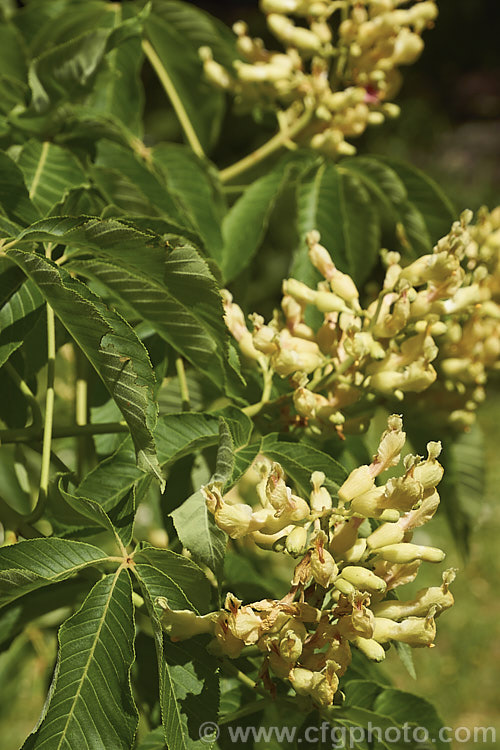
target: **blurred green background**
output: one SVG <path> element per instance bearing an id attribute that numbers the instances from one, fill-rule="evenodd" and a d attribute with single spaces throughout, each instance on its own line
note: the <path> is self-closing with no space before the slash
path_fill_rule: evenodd
<path id="1" fill-rule="evenodd" d="M 498 0 L 439 0 L 440 15 L 434 30 L 425 33 L 426 49 L 419 63 L 404 71 L 405 83 L 397 101 L 403 110 L 400 119 L 370 131 L 357 142 L 359 153 L 381 153 L 408 160 L 437 180 L 459 210 L 488 204 L 491 209 L 500 202 L 500 63 L 498 37 L 500 6 Z M 438 517 L 431 526 L 432 543 L 449 551 L 447 565 L 460 569 L 453 590 L 457 605 L 440 619 L 436 647 L 414 652 L 418 681 L 413 681 L 394 654 L 385 667 L 400 688 L 420 694 L 436 704 L 446 725 L 457 727 L 494 726 L 500 739 L 500 599 L 497 592 L 500 584 L 500 460 L 500 391 L 491 385 L 487 402 L 480 412 L 480 423 L 484 431 L 487 462 L 486 494 L 477 516 L 470 556 L 466 561 L 458 556 L 444 518 Z M 56 648 L 55 640 L 33 624 L 8 652 L 0 655 L 0 750 L 17 750 L 32 727 L 34 718 L 41 710 L 53 667 Z M 244 17 L 256 34 L 264 32 L 256 2 L 194 2 L 229 23 Z M 151 141 L 170 135 L 163 95 L 149 71 L 145 70 Z M 252 125 L 249 119 L 240 123 L 232 141 L 237 157 L 252 148 Z M 417 588 L 438 583 L 439 573 L 430 565 L 420 573 Z M 277 294 L 281 269 L 279 262 L 275 269 L 267 267 L 267 278 Z M 450 747 L 472 747 L 470 743 L 453 743 Z M 227 127 L 233 130 L 236 120 L 228 118 Z M 228 161 L 227 151 L 214 156 Z M 261 288 L 258 296 L 267 295 L 269 287 Z M 486 750 L 494 746 L 486 743 L 479 745 Z"/>

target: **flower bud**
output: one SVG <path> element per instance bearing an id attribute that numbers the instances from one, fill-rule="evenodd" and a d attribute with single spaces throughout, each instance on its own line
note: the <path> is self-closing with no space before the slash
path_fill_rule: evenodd
<path id="1" fill-rule="evenodd" d="M 385 659 L 385 651 L 381 644 L 372 638 L 355 637 L 352 642 L 370 661 L 380 662 Z"/>
<path id="2" fill-rule="evenodd" d="M 351 503 L 350 510 L 355 513 L 370 518 L 378 518 L 384 510 L 385 491 L 383 487 L 373 487 L 372 489 L 353 499 Z"/>
<path id="3" fill-rule="evenodd" d="M 334 587 L 343 594 L 348 597 L 354 595 L 356 591 L 354 585 L 345 579 L 339 576 L 336 579 L 334 583 Z"/>
<path id="4" fill-rule="evenodd" d="M 300 695 L 308 695 L 311 687 L 314 674 L 311 670 L 298 667 L 291 670 L 289 679 L 296 692 Z"/>
<path id="5" fill-rule="evenodd" d="M 374 479 L 368 466 L 364 465 L 353 470 L 340 488 L 338 492 L 339 499 L 344 502 L 347 502 L 360 495 L 371 490 L 374 484 Z"/>
<path id="6" fill-rule="evenodd" d="M 301 526 L 297 526 L 287 535 L 285 546 L 289 554 L 296 556 L 303 554 L 305 552 L 307 541 L 307 531 L 305 527 Z"/>
<path id="7" fill-rule="evenodd" d="M 338 568 L 332 555 L 325 549 L 321 546 L 317 545 L 311 554 L 310 567 L 311 574 L 315 581 L 320 584 L 323 588 L 329 588 L 335 580 L 338 574 Z"/>
<path id="8" fill-rule="evenodd" d="M 386 582 L 371 571 L 361 566 L 347 566 L 341 571 L 340 576 L 352 584 L 360 590 L 375 593 L 384 592 L 387 587 Z"/>
<path id="9" fill-rule="evenodd" d="M 284 45 L 294 46 L 302 51 L 311 53 L 318 52 L 321 48 L 321 42 L 317 35 L 307 29 L 300 27 L 296 27 L 294 23 L 285 16 L 276 13 L 272 13 L 267 16 L 267 23 L 270 30 Z"/>
<path id="10" fill-rule="evenodd" d="M 441 443 L 428 443 L 429 458 L 415 466 L 412 472 L 413 478 L 421 483 L 425 489 L 434 488 L 441 481 L 444 471 L 443 467 L 436 459 L 441 450 Z"/>
<path id="11" fill-rule="evenodd" d="M 437 563 L 442 561 L 445 557 L 445 553 L 441 550 L 437 548 L 407 543 L 399 543 L 385 546 L 377 549 L 377 555 L 383 559 L 395 563 L 408 563 L 416 560 L 420 560 Z"/>
<path id="12" fill-rule="evenodd" d="M 388 600 L 374 604 L 371 608 L 377 617 L 382 617 L 394 620 L 399 620 L 410 616 L 425 617 L 431 608 L 435 606 L 437 614 L 451 607 L 454 602 L 454 598 L 452 594 L 448 589 L 445 592 L 442 587 L 430 587 L 418 591 L 414 599 L 408 601 Z"/>
<path id="13" fill-rule="evenodd" d="M 311 482 L 313 486 L 313 490 L 310 495 L 310 505 L 312 510 L 320 513 L 325 510 L 328 510 L 332 508 L 332 499 L 330 494 L 326 488 L 322 486 L 325 481 L 325 473 L 317 471 L 312 473 L 311 478 Z"/>
<path id="14" fill-rule="evenodd" d="M 383 434 L 373 463 L 377 468 L 377 474 L 389 468 L 397 465 L 400 459 L 400 454 L 406 440 L 406 434 L 402 429 L 402 421 L 401 416 L 393 414 L 388 419 L 388 428 Z"/>
<path id="15" fill-rule="evenodd" d="M 411 617 L 399 622 L 390 619 L 379 617 L 375 617 L 374 633 L 373 638 L 380 643 L 385 643 L 391 640 L 396 640 L 407 644 L 414 647 L 418 647 L 427 646 L 433 643 L 436 632 L 436 626 L 433 618 L 415 617 Z"/>
<path id="16" fill-rule="evenodd" d="M 365 538 L 360 538 L 356 540 L 355 544 L 344 553 L 343 558 L 345 562 L 351 563 L 355 563 L 359 561 L 363 555 L 366 549 L 367 543 Z"/>
<path id="17" fill-rule="evenodd" d="M 368 536 L 366 540 L 368 548 L 375 550 L 380 547 L 398 543 L 402 541 L 404 536 L 404 530 L 396 523 L 384 523 Z"/>
<path id="18" fill-rule="evenodd" d="M 306 239 L 309 249 L 309 258 L 314 266 L 322 275 L 328 281 L 332 278 L 336 268 L 327 250 L 320 244 L 320 234 L 315 229 L 307 234 Z"/>

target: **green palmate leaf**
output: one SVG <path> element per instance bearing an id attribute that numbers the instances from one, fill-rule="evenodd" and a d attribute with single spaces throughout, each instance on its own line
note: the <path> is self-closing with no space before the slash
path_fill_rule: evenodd
<path id="1" fill-rule="evenodd" d="M 365 281 L 377 259 L 380 248 L 380 226 L 376 211 L 365 187 L 356 175 L 340 169 L 330 162 L 322 161 L 301 178 L 297 193 L 298 227 L 301 241 L 292 266 L 292 275 L 307 283 L 316 282 L 317 274 L 309 262 L 305 238 L 307 233 L 314 229 L 320 232 L 321 242 L 328 250 L 337 266 L 343 271 L 350 274 L 358 284 Z"/>
<path id="2" fill-rule="evenodd" d="M 284 435 L 277 433 L 272 433 L 263 438 L 260 451 L 267 457 L 280 463 L 288 476 L 296 485 L 299 490 L 307 497 L 311 491 L 311 484 L 310 479 L 312 471 L 323 471 L 326 476 L 325 485 L 331 493 L 336 493 L 341 485 L 347 477 L 347 473 L 343 466 L 327 454 L 305 443 L 299 443 L 288 441 Z"/>
<path id="3" fill-rule="evenodd" d="M 173 0 L 155 0 L 152 13 L 145 27 L 146 35 L 160 61 L 161 66 L 172 83 L 202 146 L 206 150 L 214 141 L 218 134 L 224 110 L 224 93 L 216 90 L 204 79 L 202 65 L 198 52 L 199 47 L 205 45 L 222 47 L 222 42 L 218 25 L 207 15 L 190 4 Z"/>
<path id="4" fill-rule="evenodd" d="M 451 223 L 456 219 L 456 211 L 451 203 L 436 183 L 421 171 L 406 163 L 383 157 L 376 157 L 377 160 L 391 168 L 397 175 L 402 182 L 407 192 L 409 206 L 421 215 L 432 244 L 449 232 Z"/>
<path id="5" fill-rule="evenodd" d="M 37 209 L 30 200 L 28 191 L 25 184 L 22 171 L 10 157 L 3 152 L 0 152 L 0 207 L 8 218 L 23 225 L 29 224 L 35 221 L 39 218 L 39 213 Z"/>
<path id="6" fill-rule="evenodd" d="M 166 180 L 168 188 L 175 196 L 183 207 L 185 215 L 189 217 L 190 222 L 202 238 L 209 253 L 215 257 L 222 247 L 223 241 L 220 227 L 221 217 L 215 198 L 215 187 L 203 163 L 186 147 L 173 144 L 161 144 L 153 149 L 152 156 L 152 161 L 162 172 Z"/>
<path id="7" fill-rule="evenodd" d="M 113 29 L 116 11 L 98 0 L 88 0 L 81 2 L 71 0 L 54 4 L 52 0 L 29 2 L 29 11 L 35 6 L 37 10 L 38 24 L 35 37 L 30 44 L 30 50 L 34 58 L 38 57 L 48 50 L 95 28 Z M 17 20 L 23 28 L 26 21 L 35 24 L 35 19 L 26 10 Z"/>
<path id="8" fill-rule="evenodd" d="M 100 376 L 119 407 L 130 428 L 136 451 L 139 466 L 161 478 L 157 460 L 152 432 L 156 422 L 156 404 L 153 396 L 155 384 L 154 373 L 145 348 L 137 338 L 132 329 L 118 314 L 111 311 L 82 283 L 70 277 L 68 273 L 44 257 L 13 249 L 9 255 L 37 286 L 65 327 L 81 348 Z"/>
<path id="9" fill-rule="evenodd" d="M 404 203 L 408 198 L 407 190 L 395 171 L 381 161 L 371 157 L 363 157 L 358 156 L 344 159 L 340 163 L 341 168 L 353 173 L 360 177 L 365 185 L 387 208 L 391 209 Z"/>
<path id="10" fill-rule="evenodd" d="M 130 750 L 135 734 L 138 718 L 130 687 L 130 670 L 134 657 L 133 645 L 135 633 L 132 599 L 132 588 L 129 573 L 121 568 L 113 574 L 108 575 L 96 584 L 78 612 L 63 624 L 59 633 L 60 650 L 48 706 L 36 733 L 28 738 L 24 746 L 26 750 L 80 748 Z"/>
<path id="11" fill-rule="evenodd" d="M 10 602 L 37 588 L 66 579 L 84 568 L 107 560 L 107 555 L 97 547 L 85 543 L 55 538 L 45 538 L 20 542 L 12 546 L 0 548 L 0 606 L 4 606 Z"/>
<path id="12" fill-rule="evenodd" d="M 116 143 L 104 140 L 98 146 L 95 176 L 103 190 L 107 187 L 103 183 L 103 177 L 110 174 L 121 175 L 121 183 L 115 178 L 115 188 L 108 182 L 106 193 L 108 198 L 117 205 L 126 208 L 130 206 L 130 196 L 126 203 L 122 194 L 128 184 L 128 195 L 134 194 L 137 205 L 142 201 L 144 207 L 151 207 L 147 210 L 135 211 L 135 213 L 150 213 L 182 223 L 185 219 L 175 197 L 166 187 L 159 173 L 148 167 L 146 162 L 128 148 Z M 117 189 L 121 185 L 121 195 Z"/>
<path id="13" fill-rule="evenodd" d="M 63 199 L 70 189 L 82 185 L 85 181 L 85 175 L 78 161 L 71 152 L 66 149 L 46 141 L 42 143 L 35 140 L 29 140 L 22 148 L 18 157 L 17 162 L 24 175 L 30 198 L 42 214 L 47 214 L 59 201 Z"/>
<path id="14" fill-rule="evenodd" d="M 225 283 L 233 279 L 246 268 L 257 251 L 262 240 L 273 209 L 280 194 L 287 183 L 294 168 L 293 162 L 289 157 L 285 157 L 271 170 L 267 174 L 253 182 L 243 193 L 231 208 L 223 220 L 222 229 L 224 243 L 217 252 L 213 253 L 213 257 L 220 265 Z"/>
<path id="15" fill-rule="evenodd" d="M 199 728 L 204 721 L 216 719 L 218 703 L 217 661 L 208 655 L 204 645 L 190 639 L 188 648 L 184 648 L 181 644 L 166 644 L 154 602 L 158 591 L 155 585 L 159 582 L 156 576 L 147 571 L 148 578 L 142 578 L 147 565 L 141 565 L 141 570 L 134 569 L 140 583 L 142 592 L 151 618 L 157 654 L 160 692 L 160 702 L 165 740 L 168 747 L 174 750 L 200 750 L 204 747 L 210 747 L 212 743 L 206 744 L 200 741 Z"/>
<path id="16" fill-rule="evenodd" d="M 0 367 L 4 364 L 9 358 L 22 344 L 26 336 L 33 327 L 38 319 L 44 302 L 44 298 L 34 283 L 27 281 L 5 303 L 0 310 Z"/>
<path id="17" fill-rule="evenodd" d="M 203 571 L 192 561 L 181 555 L 168 550 L 146 547 L 135 554 L 134 559 L 137 572 L 149 591 L 153 601 L 158 597 L 165 597 L 172 609 L 190 609 L 199 613 L 205 613 L 209 610 L 210 596 L 210 585 Z"/>
<path id="18" fill-rule="evenodd" d="M 215 471 L 212 480 L 215 482 L 220 483 L 222 487 L 226 486 L 229 482 L 233 473 L 235 444 L 230 430 L 228 424 L 225 419 L 220 419 L 219 428 L 219 444 L 217 454 Z"/>
<path id="19" fill-rule="evenodd" d="M 222 318 L 222 303 L 216 282 L 207 265 L 194 248 L 188 245 L 179 245 L 170 251 L 163 262 L 162 273 L 156 275 L 151 272 L 151 266 L 144 262 L 143 268 L 125 269 L 113 264 L 97 261 L 77 261 L 70 264 L 71 268 L 88 277 L 96 279 L 110 290 L 114 296 L 122 300 L 154 328 L 157 333 L 217 385 L 223 386 L 227 372 L 226 354 L 228 343 L 227 331 Z"/>

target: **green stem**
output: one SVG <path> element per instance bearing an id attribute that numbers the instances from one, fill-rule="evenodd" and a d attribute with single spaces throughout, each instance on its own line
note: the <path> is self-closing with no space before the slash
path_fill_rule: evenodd
<path id="1" fill-rule="evenodd" d="M 87 435 L 123 433 L 127 433 L 129 429 L 126 423 L 122 422 L 90 424 L 80 426 L 76 425 L 53 427 L 52 434 L 53 439 L 76 437 Z M 40 442 L 43 438 L 43 429 L 28 427 L 30 428 L 0 430 L 0 444 L 17 443 L 33 443 Z"/>
<path id="2" fill-rule="evenodd" d="M 318 382 L 311 381 L 310 385 L 310 389 L 316 392 L 326 387 L 339 378 L 355 363 L 356 359 L 354 356 L 349 356 L 330 374 L 323 376 Z"/>
<path id="3" fill-rule="evenodd" d="M 76 371 L 75 394 L 75 421 L 78 426 L 85 426 L 88 421 L 88 404 L 87 361 L 79 348 L 75 346 Z M 77 438 L 77 476 L 80 478 L 84 475 L 86 466 L 87 452 L 88 436 L 84 435 Z"/>
<path id="4" fill-rule="evenodd" d="M 313 110 L 308 108 L 303 113 L 287 130 L 281 130 L 265 143 L 254 151 L 232 165 L 220 171 L 219 175 L 222 183 L 224 183 L 239 175 L 254 166 L 285 146 L 285 144 L 301 132 L 310 121 L 313 115 Z"/>
<path id="5" fill-rule="evenodd" d="M 151 44 L 148 40 L 143 40 L 142 45 L 143 51 L 157 75 L 172 105 L 191 148 L 196 155 L 202 159 L 205 155 L 203 149 L 182 102 L 168 73 L 159 57 Z"/>
<path id="6" fill-rule="evenodd" d="M 176 369 L 179 381 L 182 403 L 182 411 L 190 411 L 191 407 L 190 402 L 190 398 L 189 389 L 188 385 L 183 361 L 181 357 L 177 357 L 175 361 Z"/>
<path id="7" fill-rule="evenodd" d="M 253 680 L 234 666 L 234 665 L 224 660 L 223 667 L 223 671 L 232 676 L 237 678 L 241 683 L 245 685 L 253 691 L 261 694 L 269 700 L 269 695 L 265 688 L 259 685 Z"/>
<path id="8" fill-rule="evenodd" d="M 9 360 L 5 365 L 5 367 L 9 375 L 16 384 L 23 395 L 24 395 L 30 406 L 32 418 L 32 422 L 30 427 L 40 427 L 43 421 L 41 409 L 35 396 L 27 384 L 14 367 Z"/>
<path id="9" fill-rule="evenodd" d="M 46 307 L 47 325 L 47 349 L 48 353 L 47 368 L 47 385 L 45 407 L 45 416 L 43 432 L 42 457 L 39 491 L 37 502 L 31 514 L 26 517 L 26 522 L 33 523 L 40 519 L 43 513 L 47 502 L 50 472 L 52 445 L 52 438 L 55 392 L 54 384 L 55 376 L 56 343 L 55 336 L 55 318 L 53 308 L 47 303 Z M 50 248 L 46 254 L 50 259 Z"/>
<path id="10" fill-rule="evenodd" d="M 380 292 L 378 299 L 376 308 L 373 316 L 368 326 L 367 330 L 371 332 L 376 325 L 381 311 L 384 299 L 387 294 L 391 292 L 385 289 Z"/>
<path id="11" fill-rule="evenodd" d="M 247 416 L 252 417 L 256 416 L 268 402 L 271 394 L 273 378 L 273 370 L 266 370 L 264 373 L 264 382 L 262 394 L 260 401 L 256 403 L 243 408 L 242 410 Z"/>

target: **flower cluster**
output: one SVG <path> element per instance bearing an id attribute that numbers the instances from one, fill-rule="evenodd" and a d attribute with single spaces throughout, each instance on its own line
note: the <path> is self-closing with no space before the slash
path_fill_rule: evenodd
<path id="1" fill-rule="evenodd" d="M 397 116 L 400 109 L 389 100 L 396 94 L 400 84 L 399 66 L 414 63 L 423 50 L 422 31 L 431 26 L 437 15 L 435 0 L 271 0 L 261 0 L 261 10 L 265 13 L 268 29 L 284 47 L 285 52 L 273 52 L 266 49 L 262 40 L 250 38 L 245 22 L 237 22 L 233 28 L 237 36 L 237 47 L 242 59 L 235 60 L 231 72 L 216 62 L 209 47 L 200 48 L 206 76 L 214 84 L 233 93 L 237 102 L 272 107 L 280 112 L 280 124 L 284 131 L 292 131 L 304 112 L 310 112 L 310 122 L 299 141 L 330 155 L 354 153 L 355 148 L 345 139 L 362 134 L 368 125 L 382 123 L 385 118 Z"/>
<path id="2" fill-rule="evenodd" d="M 401 417 L 392 414 L 371 464 L 354 469 L 333 497 L 325 485 L 325 474 L 315 471 L 311 477 L 312 490 L 307 501 L 292 492 L 278 463 L 262 463 L 257 491 L 260 501 L 258 508 L 222 497 L 217 483 L 204 488 L 207 505 L 218 526 L 235 539 L 250 538 L 260 546 L 280 550 L 298 558 L 289 592 L 280 600 L 267 599 L 247 604 L 227 593 L 224 609 L 200 616 L 190 611 L 171 610 L 164 598 L 156 602 L 163 608 L 162 624 L 173 640 L 181 640 L 203 632 L 213 635 L 209 648 L 218 655 L 236 658 L 250 644 L 263 653 L 259 676 L 270 690 L 274 690 L 273 676 L 289 681 L 298 695 L 309 696 L 316 706 L 331 706 L 341 677 L 350 665 L 352 645 L 374 661 L 382 661 L 392 640 L 415 647 L 432 646 L 436 634 L 435 617 L 454 603 L 449 587 L 455 575 L 451 570 L 444 572 L 442 586 L 421 589 L 411 601 L 394 599 L 389 592 L 415 578 L 422 561 L 441 562 L 445 555 L 440 549 L 411 543 L 412 531 L 432 518 L 440 501 L 436 487 L 444 472 L 438 460 L 440 443 L 428 443 L 428 458 L 407 454 L 402 475 L 377 485 L 376 477 L 398 464 L 405 441 Z"/>
<path id="3" fill-rule="evenodd" d="M 488 370 L 498 367 L 500 352 L 500 209 L 491 213 L 481 212 L 477 225 L 471 225 L 472 212 L 466 211 L 428 255 L 422 256 L 407 266 L 402 266 L 400 253 L 383 251 L 386 273 L 381 293 L 363 310 L 359 292 L 351 277 L 337 269 L 326 249 L 319 244 L 319 234 L 313 230 L 308 236 L 309 258 L 324 278 L 315 289 L 295 279 L 283 281 L 282 308 L 267 325 L 261 315 L 250 315 L 254 330 L 248 330 L 242 311 L 228 293 L 224 293 L 226 323 L 246 359 L 256 361 L 268 379 L 274 373 L 291 381 L 296 420 L 317 434 L 336 430 L 341 435 L 365 429 L 372 413 L 374 399 L 403 399 L 408 393 L 419 394 L 433 386 L 432 393 L 453 424 L 463 427 L 473 422 L 476 407 L 484 399 L 484 386 Z M 322 324 L 314 329 L 305 322 L 308 306 L 323 314 Z"/>

